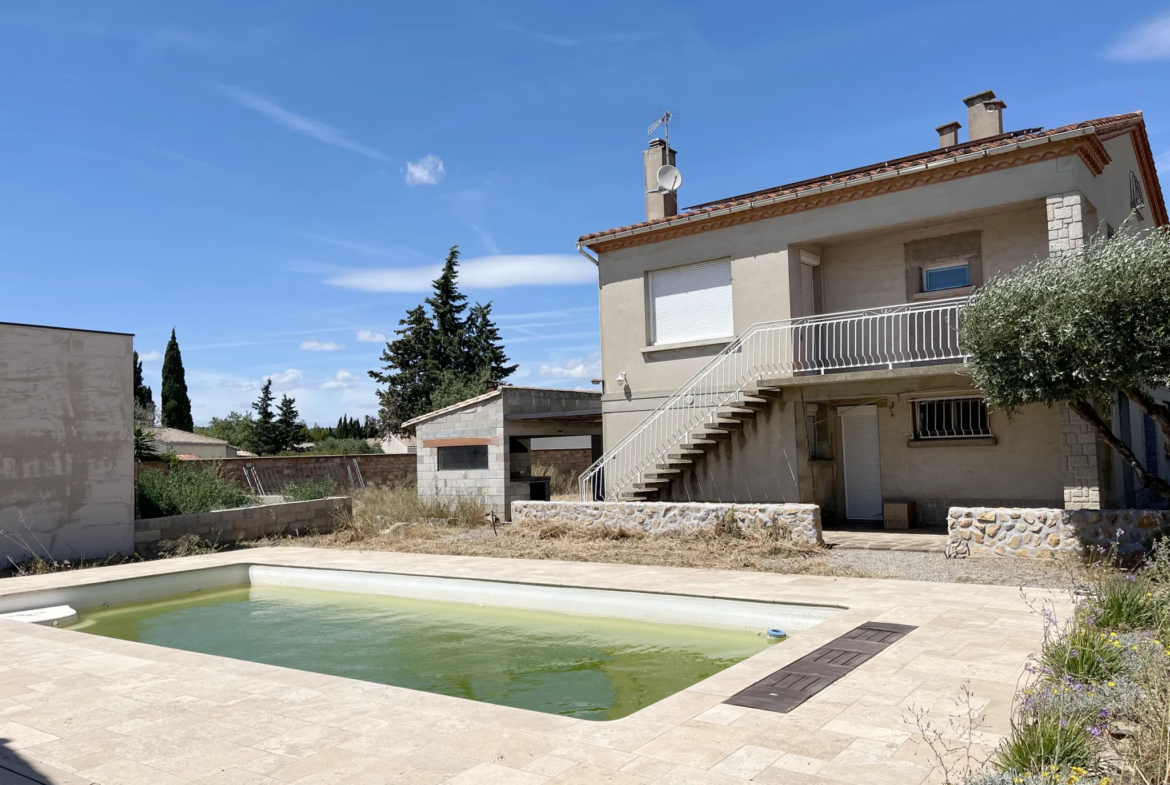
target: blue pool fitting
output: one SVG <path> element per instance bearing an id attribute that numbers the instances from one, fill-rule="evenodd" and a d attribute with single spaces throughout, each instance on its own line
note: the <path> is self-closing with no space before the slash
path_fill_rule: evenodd
<path id="1" fill-rule="evenodd" d="M 769 629 L 767 632 L 767 638 L 774 640 L 781 640 L 786 638 L 787 634 L 784 630 L 778 629 Z"/>

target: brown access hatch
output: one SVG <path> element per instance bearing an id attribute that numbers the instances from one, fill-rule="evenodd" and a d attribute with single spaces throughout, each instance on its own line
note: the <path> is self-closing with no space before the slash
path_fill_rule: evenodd
<path id="1" fill-rule="evenodd" d="M 785 713 L 789 712 L 915 629 L 914 626 L 889 623 L 871 622 L 861 625 L 842 636 L 768 676 L 726 700 L 728 704 Z"/>

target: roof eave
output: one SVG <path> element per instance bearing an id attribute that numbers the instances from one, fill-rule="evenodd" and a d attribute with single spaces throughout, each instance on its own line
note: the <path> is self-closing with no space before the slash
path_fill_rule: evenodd
<path id="1" fill-rule="evenodd" d="M 1041 145 L 1046 145 L 1095 134 L 1097 130 L 1092 125 L 957 156 L 879 174 L 861 175 L 851 179 L 808 188 L 797 192 L 748 200 L 745 204 L 738 204 L 703 212 L 687 214 L 648 226 L 636 227 L 589 239 L 581 238 L 579 244 L 599 252 L 597 246 L 632 237 L 650 234 L 690 223 L 706 221 L 725 216 L 865 184 L 903 177 L 925 171 L 937 169 Z"/>

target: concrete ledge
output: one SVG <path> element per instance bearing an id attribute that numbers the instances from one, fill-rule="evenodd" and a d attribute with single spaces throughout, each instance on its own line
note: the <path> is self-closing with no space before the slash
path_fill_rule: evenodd
<path id="1" fill-rule="evenodd" d="M 811 504 L 748 504 L 644 502 L 549 502 L 515 501 L 511 508 L 513 522 L 548 523 L 556 522 L 576 526 L 633 526 L 652 533 L 691 528 L 714 527 L 732 510 L 738 525 L 745 527 L 779 526 L 784 528 L 794 542 L 823 545 L 819 506 Z"/>
<path id="2" fill-rule="evenodd" d="M 1059 553 L 1082 553 L 1089 548 L 1110 548 L 1115 542 L 1121 555 L 1140 553 L 1149 547 L 1155 538 L 1170 534 L 1170 510 L 1118 510 L 1110 511 L 1037 508 L 950 507 L 948 514 L 948 532 L 952 540 L 963 540 L 974 556 L 1009 556 L 1039 558 L 1050 558 Z"/>
<path id="3" fill-rule="evenodd" d="M 352 501 L 350 497 L 331 497 L 325 499 L 284 503 L 248 508 L 237 508 L 203 513 L 136 520 L 135 525 L 135 544 L 140 551 L 156 552 L 161 542 L 178 539 L 185 535 L 197 535 L 206 539 L 230 542 L 257 537 L 261 534 L 272 535 L 309 528 L 322 532 L 330 531 L 336 527 L 341 516 L 352 512 Z"/>

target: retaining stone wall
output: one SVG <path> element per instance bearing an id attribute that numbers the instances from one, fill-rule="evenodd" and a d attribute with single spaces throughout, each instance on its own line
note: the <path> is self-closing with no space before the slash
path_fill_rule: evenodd
<path id="1" fill-rule="evenodd" d="M 518 501 L 512 503 L 512 522 L 550 523 L 555 522 L 579 526 L 637 526 L 649 534 L 685 528 L 714 527 L 729 509 L 734 509 L 737 521 L 743 527 L 772 525 L 773 521 L 788 529 L 794 541 L 812 544 L 823 544 L 819 506 L 811 504 L 744 504 L 708 503 L 631 502 L 542 502 Z"/>
<path id="2" fill-rule="evenodd" d="M 1050 558 L 1059 553 L 1081 553 L 1087 546 L 1109 548 L 1116 541 L 1120 553 L 1125 555 L 1146 549 L 1155 537 L 1170 535 L 1170 510 L 1119 510 L 1115 511 L 977 507 L 951 507 L 948 516 L 948 529 L 951 537 L 965 540 L 972 556 L 1012 556 L 1036 558 Z"/>
<path id="3" fill-rule="evenodd" d="M 212 512 L 136 520 L 134 540 L 136 551 L 151 553 L 156 552 L 161 541 L 175 540 L 191 533 L 211 542 L 232 542 L 294 532 L 330 532 L 339 525 L 342 514 L 352 512 L 352 501 L 348 496 L 216 511 Z"/>

